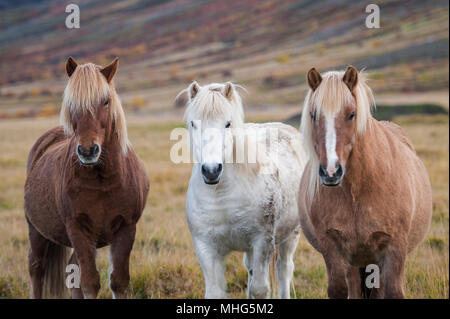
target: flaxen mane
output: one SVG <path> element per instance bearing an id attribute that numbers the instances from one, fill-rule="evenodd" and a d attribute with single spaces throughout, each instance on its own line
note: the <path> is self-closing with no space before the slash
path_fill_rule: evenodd
<path id="1" fill-rule="evenodd" d="M 129 259 L 135 238 L 137 224 L 145 207 L 149 189 L 149 183 L 145 168 L 128 141 L 124 113 L 119 99 L 112 83 L 118 67 L 118 58 L 104 68 L 91 64 L 80 65 L 70 56 L 65 64 L 69 82 L 65 88 L 60 118 L 61 125 L 50 129 L 38 138 L 28 155 L 27 176 L 24 188 L 24 210 L 28 228 L 29 249 L 28 264 L 30 279 L 30 297 L 35 298 L 51 297 L 61 298 L 65 296 L 66 288 L 70 288 L 72 298 L 96 298 L 101 285 L 100 276 L 95 263 L 96 249 L 110 245 L 111 270 L 108 282 L 114 298 L 126 298 L 130 280 Z M 80 285 L 73 287 L 66 286 L 66 265 L 78 266 Z M 69 249 L 73 249 L 72 255 L 68 258 Z"/>
<path id="2" fill-rule="evenodd" d="M 425 238 L 432 220 L 432 197 L 430 181 L 425 166 L 415 152 L 410 139 L 397 124 L 375 120 L 370 112 L 374 104 L 374 97 L 366 84 L 366 80 L 356 68 L 349 66 L 345 72 L 328 72 L 323 76 L 312 67 L 307 74 L 308 85 L 311 89 L 305 102 L 301 126 L 310 158 L 299 187 L 299 214 L 304 235 L 314 248 L 322 254 L 327 269 L 328 281 L 327 294 L 331 298 L 404 298 L 405 268 L 408 254 Z M 369 277 L 376 273 L 379 285 L 369 285 Z"/>
<path id="3" fill-rule="evenodd" d="M 119 98 L 112 82 L 110 85 L 100 71 L 100 66 L 90 63 L 82 65 L 79 65 L 69 79 L 68 83 L 64 91 L 62 107 L 60 114 L 60 123 L 64 128 L 64 130 L 68 136 L 73 134 L 73 128 L 72 119 L 80 114 L 88 112 L 94 115 L 94 107 L 100 104 L 109 98 L 109 103 L 108 107 L 110 111 L 110 115 L 113 121 L 115 131 L 118 137 L 121 148 L 125 155 L 130 144 L 127 134 L 126 122 L 124 112 Z"/>
<path id="4" fill-rule="evenodd" d="M 370 129 L 372 116 L 371 112 L 375 105 L 375 100 L 372 92 L 370 88 L 366 83 L 366 75 L 362 72 L 359 73 L 359 79 L 353 96 L 349 89 L 344 82 L 343 77 L 346 71 L 331 71 L 324 74 L 322 82 L 314 92 L 310 89 L 305 99 L 302 115 L 300 130 L 304 139 L 305 148 L 310 156 L 310 170 L 309 197 L 313 198 L 317 191 L 320 184 L 319 176 L 315 173 L 318 171 L 319 163 L 313 144 L 312 133 L 312 123 L 310 119 L 310 112 L 315 113 L 318 117 L 321 113 L 328 115 L 333 115 L 337 113 L 346 105 L 354 104 L 356 100 L 356 122 L 358 134 L 362 135 L 366 129 Z"/>

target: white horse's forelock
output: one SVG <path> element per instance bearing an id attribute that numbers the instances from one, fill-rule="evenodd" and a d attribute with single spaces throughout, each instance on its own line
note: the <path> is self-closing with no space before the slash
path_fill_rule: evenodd
<path id="1" fill-rule="evenodd" d="M 366 74 L 362 71 L 358 73 L 358 81 L 354 91 L 354 97 L 342 79 L 346 71 L 331 71 L 324 74 L 322 81 L 315 91 L 309 90 L 305 99 L 302 113 L 300 129 L 304 139 L 306 149 L 309 156 L 310 169 L 309 192 L 309 198 L 313 198 L 318 191 L 320 184 L 320 180 L 318 175 L 319 165 L 319 160 L 315 151 L 312 135 L 312 125 L 310 112 L 314 112 L 318 118 L 322 114 L 333 118 L 344 107 L 349 104 L 356 102 L 356 122 L 357 132 L 360 136 L 368 129 L 370 129 L 372 115 L 371 114 L 373 108 L 375 108 L 375 102 L 373 94 L 370 88 L 367 84 Z"/>
<path id="2" fill-rule="evenodd" d="M 109 84 L 106 79 L 100 71 L 100 66 L 90 63 L 82 65 L 79 64 L 69 79 L 64 91 L 62 106 L 60 113 L 60 123 L 63 127 L 67 135 L 73 135 L 73 128 L 72 117 L 81 114 L 88 112 L 94 114 L 94 108 L 102 103 L 105 99 L 109 98 L 110 100 L 108 107 L 111 113 L 111 118 L 115 125 L 115 130 L 123 153 L 126 154 L 130 144 L 128 139 L 125 115 L 119 98 L 114 87 L 113 83 Z"/>
<path id="3" fill-rule="evenodd" d="M 229 120 L 233 123 L 233 140 L 244 138 L 244 143 L 233 143 L 233 150 L 234 156 L 237 154 L 245 154 L 250 157 L 249 153 L 252 148 L 248 146 L 263 142 L 252 139 L 253 135 L 248 133 L 256 133 L 255 128 L 244 125 L 244 114 L 241 96 L 236 88 L 241 88 L 245 90 L 242 86 L 236 84 L 232 84 L 232 93 L 228 98 L 224 95 L 224 91 L 228 83 L 211 83 L 199 88 L 195 96 L 191 98 L 189 95 L 190 86 L 182 91 L 178 94 L 188 94 L 188 102 L 184 117 L 185 121 L 188 122 L 195 120 L 206 121 L 218 119 Z M 254 158 L 243 158 L 244 162 L 235 163 L 234 167 L 242 173 L 248 176 L 255 176 L 259 173 L 262 166 L 267 155 L 257 151 Z M 269 133 L 266 138 L 270 138 Z M 257 149 L 256 144 L 254 150 Z"/>
<path id="4" fill-rule="evenodd" d="M 232 89 L 233 91 L 230 98 L 225 97 L 223 92 L 227 85 L 227 83 L 210 83 L 210 84 L 200 87 L 196 95 L 192 98 L 188 97 L 188 102 L 184 117 L 185 121 L 196 120 L 205 120 L 223 117 L 229 117 L 235 126 L 240 126 L 244 121 L 244 114 L 242 100 L 237 88 L 244 88 L 241 86 L 236 84 L 232 84 Z M 189 88 L 186 88 L 178 94 L 177 98 L 183 94 L 189 94 Z"/>

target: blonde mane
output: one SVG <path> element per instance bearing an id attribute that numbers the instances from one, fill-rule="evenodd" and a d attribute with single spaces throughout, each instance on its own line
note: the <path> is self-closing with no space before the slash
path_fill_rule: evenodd
<path id="1" fill-rule="evenodd" d="M 375 102 L 373 94 L 370 88 L 366 83 L 366 74 L 363 72 L 359 72 L 357 85 L 354 89 L 354 97 L 342 79 L 346 71 L 331 71 L 324 74 L 322 81 L 315 91 L 309 90 L 305 99 L 302 114 L 300 129 L 304 139 L 305 147 L 309 156 L 310 167 L 309 198 L 312 199 L 319 190 L 320 180 L 318 175 L 319 165 L 319 160 L 314 148 L 312 134 L 312 125 L 310 116 L 310 112 L 315 112 L 316 116 L 320 116 L 320 114 L 330 115 L 334 115 L 347 105 L 356 103 L 356 120 L 357 134 L 362 135 L 366 130 L 371 128 L 372 110 L 375 106 Z"/>
<path id="2" fill-rule="evenodd" d="M 74 116 L 87 113 L 95 114 L 95 107 L 108 98 L 110 99 L 109 107 L 111 119 L 114 123 L 115 131 L 118 137 L 119 143 L 124 154 L 126 154 L 130 144 L 127 134 L 126 122 L 124 112 L 119 98 L 114 87 L 113 83 L 109 84 L 104 76 L 100 71 L 100 66 L 89 63 L 82 65 L 78 65 L 74 72 L 70 77 L 67 85 L 64 90 L 62 107 L 60 114 L 60 123 L 63 127 L 66 134 L 70 136 L 74 134 L 72 120 Z"/>

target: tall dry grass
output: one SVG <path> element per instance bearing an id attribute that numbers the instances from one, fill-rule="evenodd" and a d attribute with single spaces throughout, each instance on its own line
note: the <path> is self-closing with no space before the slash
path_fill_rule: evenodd
<path id="1" fill-rule="evenodd" d="M 204 293 L 204 284 L 201 269 L 196 259 L 184 212 L 185 195 L 190 174 L 190 164 L 176 165 L 169 160 L 169 151 L 172 144 L 169 139 L 170 130 L 180 123 L 145 119 L 129 119 L 129 134 L 135 150 L 144 161 L 151 181 L 151 188 L 147 206 L 139 223 L 136 240 L 131 259 L 131 281 L 129 298 L 202 298 Z M 406 271 L 407 279 L 406 292 L 408 298 L 448 298 L 449 256 L 449 210 L 448 189 L 449 155 L 448 116 L 406 118 L 397 119 L 411 137 L 429 172 L 433 188 L 433 220 L 431 229 L 425 241 L 409 257 Z M 27 253 L 28 249 L 27 228 L 23 213 L 23 188 L 27 155 L 33 143 L 43 132 L 56 124 L 56 119 L 20 120 L 0 122 L 0 298 L 27 298 L 29 294 L 29 282 L 27 268 Z M 295 272 L 294 285 L 297 298 L 326 298 L 326 270 L 321 256 L 307 242 L 303 235 L 295 255 Z M 245 298 L 246 276 L 241 253 L 233 253 L 225 260 L 230 298 Z M 100 293 L 100 298 L 110 298 L 111 294 L 107 286 L 108 248 L 99 249 L 97 264 L 101 275 L 102 287 Z"/>

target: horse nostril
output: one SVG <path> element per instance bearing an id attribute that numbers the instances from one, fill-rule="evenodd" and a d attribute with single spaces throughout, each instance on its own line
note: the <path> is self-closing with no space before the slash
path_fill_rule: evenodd
<path id="1" fill-rule="evenodd" d="M 100 150 L 99 146 L 98 144 L 94 144 L 92 151 L 92 154 L 95 156 L 97 156 Z"/>
<path id="2" fill-rule="evenodd" d="M 219 174 L 222 170 L 223 167 L 222 164 L 219 163 L 217 166 L 216 171 L 217 174 Z"/>
<path id="3" fill-rule="evenodd" d="M 80 155 L 83 155 L 83 150 L 81 146 L 82 145 L 78 145 L 77 149 L 77 153 Z"/>
<path id="4" fill-rule="evenodd" d="M 328 173 L 325 167 L 326 166 L 324 166 L 320 164 L 319 167 L 319 176 L 324 177 L 328 177 Z"/>
<path id="5" fill-rule="evenodd" d="M 342 177 L 343 173 L 343 171 L 342 167 L 338 162 L 337 164 L 337 169 L 335 175 L 336 178 L 338 178 Z"/>
<path id="6" fill-rule="evenodd" d="M 207 171 L 205 165 L 202 165 L 201 167 L 201 171 L 203 175 L 206 175 Z"/>

